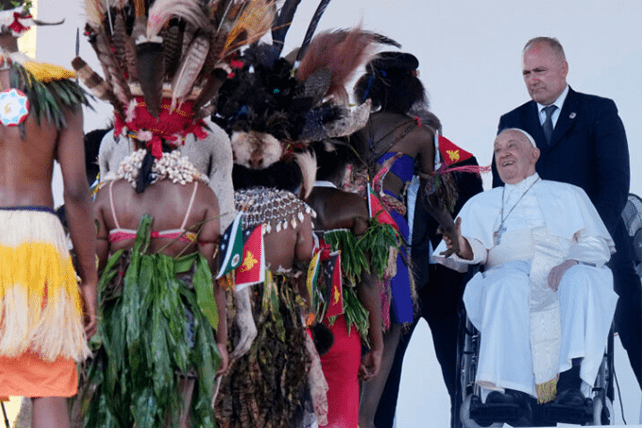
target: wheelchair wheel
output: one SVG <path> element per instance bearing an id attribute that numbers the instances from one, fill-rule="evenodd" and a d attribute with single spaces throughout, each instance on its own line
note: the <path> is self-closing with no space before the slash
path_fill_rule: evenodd
<path id="1" fill-rule="evenodd" d="M 480 425 L 474 420 L 470 418 L 470 411 L 472 396 L 472 394 L 466 397 L 462 404 L 460 408 L 460 414 L 461 426 L 464 428 L 474 428 L 497 427 L 501 427 L 505 424 L 501 423 L 494 423 L 490 425 Z"/>
<path id="2" fill-rule="evenodd" d="M 593 421 L 592 425 L 597 426 L 611 425 L 615 425 L 615 415 L 613 406 L 612 402 L 608 397 L 604 397 L 604 399 L 598 398 L 594 399 L 593 412 Z"/>

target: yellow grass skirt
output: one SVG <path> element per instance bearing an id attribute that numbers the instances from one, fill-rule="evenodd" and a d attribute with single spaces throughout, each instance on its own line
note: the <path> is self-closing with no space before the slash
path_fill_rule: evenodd
<path id="1" fill-rule="evenodd" d="M 36 208 L 0 209 L 0 307 L 0 357 L 17 358 L 26 353 L 32 353 L 45 362 L 53 362 L 61 358 L 81 361 L 89 355 L 82 322 L 82 302 L 75 273 L 67 246 L 67 241 L 61 223 L 53 212 L 45 208 Z"/>

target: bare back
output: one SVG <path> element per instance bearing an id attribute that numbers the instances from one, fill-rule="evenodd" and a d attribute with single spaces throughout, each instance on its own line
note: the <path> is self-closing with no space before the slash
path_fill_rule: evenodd
<path id="1" fill-rule="evenodd" d="M 99 255 L 102 263 L 107 257 L 108 253 L 112 253 L 120 249 L 128 249 L 133 247 L 134 239 L 127 239 L 117 242 L 109 243 L 109 232 L 117 228 L 137 231 L 141 217 L 145 215 L 153 216 L 152 230 L 157 231 L 178 230 L 185 223 L 185 230 L 197 233 L 196 243 L 186 243 L 176 239 L 160 237 L 151 239 L 149 253 L 161 252 L 170 256 L 189 253 L 197 250 L 211 261 L 219 236 L 219 211 L 217 199 L 212 190 L 204 183 L 200 182 L 192 200 L 195 183 L 190 183 L 185 185 L 175 184 L 168 180 L 162 180 L 148 186 L 143 193 L 138 194 L 130 183 L 123 179 L 104 183 L 95 202 L 95 211 L 98 223 Z M 113 200 L 110 196 L 110 184 Z M 112 214 L 112 200 L 114 212 Z"/>
<path id="2" fill-rule="evenodd" d="M 25 123 L 25 139 L 21 137 L 20 129 L 15 126 L 9 127 L 0 124 L 0 206 L 6 207 L 15 206 L 38 205 L 53 207 L 53 199 L 51 187 L 51 182 L 53 171 L 53 162 L 57 155 L 59 136 L 59 131 L 54 125 L 44 119 L 38 124 L 33 114 L 30 114 Z M 0 76 L 3 86 L 8 88 L 8 71 L 1 71 Z M 83 168 L 84 162 L 83 153 L 77 153 L 83 160 Z M 79 139 L 82 143 L 82 133 Z"/>
<path id="3" fill-rule="evenodd" d="M 368 211 L 367 204 L 364 198 L 356 194 L 345 192 L 337 189 L 316 187 L 312 192 L 306 202 L 317 212 L 316 228 L 321 230 L 344 229 L 348 229 L 358 236 L 363 234 L 368 225 Z"/>
<path id="4" fill-rule="evenodd" d="M 428 126 L 419 126 L 416 119 L 404 114 L 382 111 L 372 114 L 368 125 L 360 131 L 360 138 L 373 146 L 364 148 L 371 151 L 366 157 L 377 157 L 387 153 L 401 153 L 413 159 L 421 172 L 430 174 L 434 168 L 434 133 Z M 401 193 L 405 183 L 393 174 L 387 174 L 383 186 L 397 195 Z M 370 162 L 376 166 L 377 171 L 380 167 L 374 158 Z"/>

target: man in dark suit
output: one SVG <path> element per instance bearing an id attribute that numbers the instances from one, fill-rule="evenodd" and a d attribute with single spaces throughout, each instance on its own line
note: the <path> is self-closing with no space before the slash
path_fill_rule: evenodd
<path id="1" fill-rule="evenodd" d="M 508 128 L 521 128 L 532 135 L 542 154 L 535 168 L 541 178 L 574 184 L 584 189 L 597 209 L 615 242 L 617 251 L 613 256 L 609 265 L 613 272 L 615 290 L 619 296 L 615 317 L 615 325 L 639 383 L 642 387 L 642 289 L 639 278 L 634 271 L 631 255 L 630 241 L 621 216 L 628 197 L 630 178 L 628 145 L 624 128 L 613 100 L 575 92 L 566 82 L 568 67 L 562 46 L 556 38 L 539 37 L 529 41 L 525 46 L 522 56 L 522 70 L 525 83 L 532 100 L 501 117 L 498 132 Z M 493 163 L 493 186 L 502 185 Z"/>

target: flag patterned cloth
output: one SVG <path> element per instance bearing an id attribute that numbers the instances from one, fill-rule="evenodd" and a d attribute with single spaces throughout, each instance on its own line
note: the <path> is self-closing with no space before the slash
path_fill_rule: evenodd
<path id="1" fill-rule="evenodd" d="M 242 225 L 242 212 L 239 212 L 233 222 L 228 227 L 224 233 L 220 243 L 219 248 L 222 259 L 220 266 L 219 272 L 216 279 L 219 279 L 240 266 L 241 264 L 243 254 L 244 240 Z"/>
<path id="2" fill-rule="evenodd" d="M 263 236 L 263 225 L 260 225 L 252 230 L 248 230 L 244 233 L 249 234 L 243 248 L 243 253 L 241 265 L 236 269 L 235 282 L 237 292 L 250 285 L 265 282 L 265 258 Z"/>

